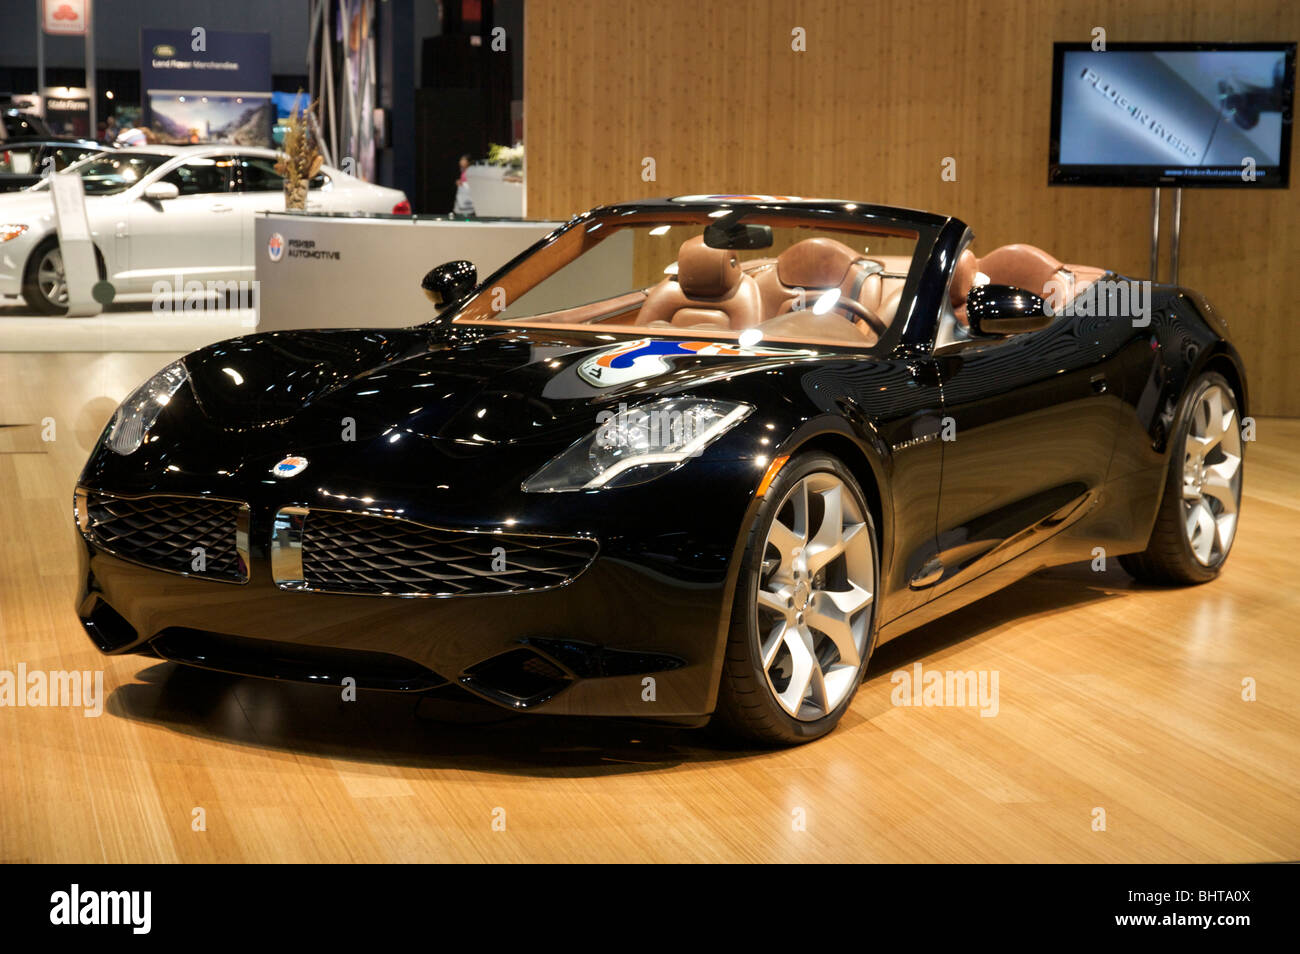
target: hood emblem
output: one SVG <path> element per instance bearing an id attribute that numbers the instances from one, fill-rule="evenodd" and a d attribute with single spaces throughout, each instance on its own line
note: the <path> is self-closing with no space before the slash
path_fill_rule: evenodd
<path id="1" fill-rule="evenodd" d="M 294 476 L 306 469 L 308 462 L 307 458 L 299 456 L 289 456 L 282 459 L 271 468 L 271 473 L 278 478 L 286 478 Z"/>

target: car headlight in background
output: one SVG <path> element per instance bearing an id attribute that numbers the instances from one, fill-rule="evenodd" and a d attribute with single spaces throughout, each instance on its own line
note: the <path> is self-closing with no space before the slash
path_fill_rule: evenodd
<path id="1" fill-rule="evenodd" d="M 162 369 L 144 384 L 131 393 L 119 406 L 112 420 L 106 443 L 109 449 L 120 455 L 126 456 L 137 450 L 141 445 L 147 432 L 157 419 L 162 410 L 189 376 L 184 364 L 178 360 Z"/>
<path id="2" fill-rule="evenodd" d="M 22 224 L 0 224 L 0 243 L 6 242 L 18 237 L 28 230 L 29 226 Z"/>
<path id="3" fill-rule="evenodd" d="M 631 408 L 621 405 L 617 411 L 602 411 L 597 420 L 598 428 L 541 468 L 521 485 L 524 492 L 560 492 L 628 486 L 643 483 L 668 473 L 715 441 L 751 412 L 751 406 L 720 400 L 691 398 L 669 398 Z"/>

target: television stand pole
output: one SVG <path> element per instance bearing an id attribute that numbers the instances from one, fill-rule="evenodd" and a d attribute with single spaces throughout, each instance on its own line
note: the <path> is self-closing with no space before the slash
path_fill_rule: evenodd
<path id="1" fill-rule="evenodd" d="M 1150 267 L 1151 282 L 1159 283 L 1159 243 L 1160 221 L 1161 191 L 1158 186 L 1153 189 L 1152 200 L 1151 246 Z"/>
<path id="2" fill-rule="evenodd" d="M 1180 239 L 1181 224 L 1182 187 L 1174 189 L 1172 229 L 1171 230 L 1171 272 L 1170 283 L 1177 285 L 1179 278 Z"/>

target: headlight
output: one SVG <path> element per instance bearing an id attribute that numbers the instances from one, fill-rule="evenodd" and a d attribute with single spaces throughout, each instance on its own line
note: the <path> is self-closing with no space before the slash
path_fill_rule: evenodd
<path id="1" fill-rule="evenodd" d="M 154 423 L 163 409 L 188 377 L 184 364 L 179 360 L 164 368 L 128 396 L 119 406 L 113 418 L 106 442 L 109 449 L 120 455 L 129 455 L 140 447 L 148 430 Z"/>
<path id="2" fill-rule="evenodd" d="M 0 224 L 0 243 L 6 242 L 19 236 L 28 230 L 29 226 L 22 224 Z"/>
<path id="3" fill-rule="evenodd" d="M 597 429 L 552 460 L 522 484 L 524 492 L 561 492 L 627 486 L 647 482 L 672 470 L 699 453 L 752 411 L 749 405 L 711 399 L 669 398 L 630 409 L 621 404 L 617 411 L 602 411 L 597 418 Z"/>

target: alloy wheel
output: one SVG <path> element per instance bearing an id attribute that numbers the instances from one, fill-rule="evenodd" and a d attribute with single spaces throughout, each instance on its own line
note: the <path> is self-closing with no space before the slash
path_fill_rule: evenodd
<path id="1" fill-rule="evenodd" d="M 810 722 L 829 714 L 855 689 L 871 630 L 876 560 L 871 530 L 856 494 L 833 473 L 817 472 L 803 477 L 786 493 L 767 532 L 755 601 L 761 665 L 771 692 L 784 710 L 797 720 Z"/>
<path id="2" fill-rule="evenodd" d="M 1193 409 L 1185 448 L 1182 495 L 1185 534 L 1193 554 L 1200 564 L 1211 567 L 1221 563 L 1230 549 L 1235 532 L 1241 496 L 1242 450 L 1237 409 L 1231 394 L 1215 383 L 1201 393 Z"/>
<path id="3" fill-rule="evenodd" d="M 67 305 L 68 296 L 63 262 L 60 249 L 56 247 L 46 252 L 37 269 L 37 284 L 43 296 L 52 304 Z"/>

